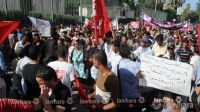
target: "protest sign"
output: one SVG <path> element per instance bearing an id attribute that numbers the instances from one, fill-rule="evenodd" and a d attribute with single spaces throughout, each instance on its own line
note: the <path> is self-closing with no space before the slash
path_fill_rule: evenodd
<path id="1" fill-rule="evenodd" d="M 37 28 L 41 34 L 41 36 L 48 37 L 52 36 L 51 35 L 51 26 L 50 22 L 45 20 L 39 19 L 33 17 L 29 17 L 30 20 L 35 28 Z"/>
<path id="2" fill-rule="evenodd" d="M 175 93 L 186 96 L 189 96 L 190 94 L 191 85 L 192 73 L 192 66 L 188 64 L 174 61 L 162 58 L 151 56 L 143 56 L 141 59 L 141 70 L 144 71 L 144 78 L 140 79 L 139 81 L 139 85 L 151 87 Z"/>

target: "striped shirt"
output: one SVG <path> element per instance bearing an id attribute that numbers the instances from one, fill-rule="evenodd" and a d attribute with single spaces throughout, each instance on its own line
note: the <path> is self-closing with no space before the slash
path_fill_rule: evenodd
<path id="1" fill-rule="evenodd" d="M 192 51 L 188 48 L 184 49 L 183 48 L 179 50 L 178 49 L 177 54 L 178 54 L 180 58 L 180 62 L 189 63 L 190 61 L 191 56 L 193 55 Z"/>

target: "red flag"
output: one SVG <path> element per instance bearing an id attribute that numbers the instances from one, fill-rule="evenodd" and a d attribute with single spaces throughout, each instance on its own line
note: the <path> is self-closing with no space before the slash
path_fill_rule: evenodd
<path id="1" fill-rule="evenodd" d="M 8 36 L 12 31 L 16 29 L 20 22 L 16 21 L 1 21 L 0 24 L 0 43 L 4 43 L 3 42 Z"/>
<path id="2" fill-rule="evenodd" d="M 93 17 L 91 17 L 87 24 L 87 29 L 91 30 L 93 28 L 94 24 Z"/>
<path id="3" fill-rule="evenodd" d="M 75 74 L 74 77 L 75 82 L 76 86 L 76 89 L 77 87 L 79 97 L 83 100 L 87 100 L 88 99 L 87 94 L 86 94 L 84 89 L 80 83 L 77 76 Z"/>
<path id="4" fill-rule="evenodd" d="M 198 24 L 198 40 L 199 52 L 200 50 L 200 24 Z"/>
<path id="5" fill-rule="evenodd" d="M 107 10 L 105 5 L 104 0 L 93 0 L 92 2 L 93 12 L 94 26 L 95 42 L 96 43 L 98 43 L 98 38 L 99 38 L 103 37 L 106 33 L 110 31 L 110 19 L 109 21 Z"/>

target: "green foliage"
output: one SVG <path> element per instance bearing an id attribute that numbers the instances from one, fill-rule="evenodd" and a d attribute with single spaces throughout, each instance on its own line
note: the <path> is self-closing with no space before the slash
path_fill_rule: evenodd
<path id="1" fill-rule="evenodd" d="M 169 9 L 171 8 L 165 10 L 163 11 L 171 14 L 176 14 L 176 10 L 174 9 Z"/>

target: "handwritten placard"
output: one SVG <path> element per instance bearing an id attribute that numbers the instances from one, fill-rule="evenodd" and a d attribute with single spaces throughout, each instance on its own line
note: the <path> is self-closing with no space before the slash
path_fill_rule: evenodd
<path id="1" fill-rule="evenodd" d="M 162 58 L 151 56 L 143 56 L 141 59 L 141 70 L 144 71 L 144 78 L 139 79 L 139 85 L 142 86 L 146 86 L 155 88 L 171 92 L 185 96 L 190 96 L 191 83 L 192 75 L 192 69 L 191 65 L 184 63 L 174 61 Z"/>

